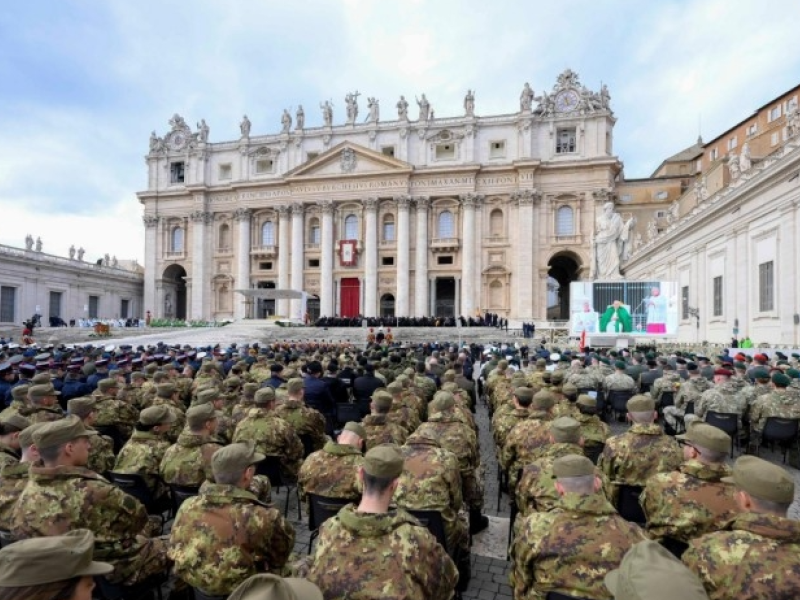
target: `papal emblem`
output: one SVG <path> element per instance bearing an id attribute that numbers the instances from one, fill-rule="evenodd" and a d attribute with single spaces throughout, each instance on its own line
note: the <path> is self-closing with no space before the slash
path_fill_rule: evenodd
<path id="1" fill-rule="evenodd" d="M 350 173 L 354 171 L 356 166 L 356 154 L 354 150 L 350 148 L 346 148 L 342 150 L 341 159 L 341 168 L 342 172 L 346 173 Z"/>

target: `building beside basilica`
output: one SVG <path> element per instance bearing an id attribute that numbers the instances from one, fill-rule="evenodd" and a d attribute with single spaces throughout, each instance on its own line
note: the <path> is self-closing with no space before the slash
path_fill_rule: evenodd
<path id="1" fill-rule="evenodd" d="M 468 91 L 462 116 L 439 118 L 423 94 L 410 116 L 408 102 L 401 96 L 389 119 L 381 118 L 379 100 L 368 98 L 366 122 L 358 116 L 358 94 L 347 94 L 345 122 L 335 124 L 330 103 L 322 104 L 323 127 L 306 127 L 302 108 L 293 116 L 284 111 L 280 133 L 256 134 L 245 116 L 238 141 L 209 142 L 209 127 L 203 120 L 195 131 L 177 114 L 165 136 L 151 136 L 146 190 L 139 192 L 146 232 L 144 307 L 155 315 L 194 319 L 261 318 L 270 315 L 301 317 L 301 301 L 277 298 L 252 301 L 236 290 L 267 289 L 307 291 L 311 316 L 377 316 L 469 315 L 487 311 L 514 319 L 547 319 L 549 286 L 591 277 L 591 246 L 596 216 L 613 191 L 622 165 L 613 153 L 614 118 L 606 89 L 590 92 L 569 69 L 559 76 L 551 91 L 537 96 L 526 83 L 514 113 L 476 117 L 474 94 Z M 568 318 L 568 294 L 561 293 L 561 304 L 550 309 Z"/>

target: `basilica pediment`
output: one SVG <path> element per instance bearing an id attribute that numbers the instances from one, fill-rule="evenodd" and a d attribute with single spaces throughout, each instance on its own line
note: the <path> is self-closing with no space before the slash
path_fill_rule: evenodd
<path id="1" fill-rule="evenodd" d="M 297 180 L 358 175 L 383 175 L 406 174 L 411 172 L 414 168 L 410 164 L 359 145 L 348 142 L 343 142 L 320 155 L 308 161 L 286 174 L 286 180 Z"/>

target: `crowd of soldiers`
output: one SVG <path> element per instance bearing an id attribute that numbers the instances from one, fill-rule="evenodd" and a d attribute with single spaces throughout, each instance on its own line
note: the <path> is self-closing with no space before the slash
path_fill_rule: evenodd
<path id="1" fill-rule="evenodd" d="M 110 583 L 132 587 L 170 572 L 176 599 L 193 588 L 211 596 L 261 598 L 263 589 L 304 586 L 309 598 L 411 598 L 447 600 L 469 584 L 471 538 L 489 526 L 483 511 L 483 470 L 475 412 L 482 399 L 489 408 L 495 450 L 514 514 L 510 552 L 515 600 L 543 599 L 551 592 L 582 598 L 800 598 L 800 524 L 785 517 L 794 496 L 794 482 L 784 469 L 753 456 L 741 456 L 732 469 L 725 462 L 735 440 L 704 420 L 715 411 L 736 413 L 751 440 L 761 433 L 769 417 L 800 418 L 798 356 L 716 356 L 617 352 L 551 353 L 542 349 L 530 363 L 520 355 L 516 369 L 501 351 L 436 343 L 410 347 L 385 341 L 360 349 L 350 344 L 290 343 L 222 348 L 156 347 L 5 349 L 0 374 L 8 406 L 0 413 L 0 529 L 17 542 L 0 551 L 0 574 L 5 553 L 14 569 L 24 571 L 31 552 L 52 546 L 56 554 L 82 536 Z M 296 483 L 307 514 L 319 500 L 343 507 L 319 528 L 314 552 L 302 559 L 292 555 L 296 535 L 292 523 L 271 503 L 276 470 L 280 482 Z M 602 399 L 614 392 L 627 392 L 628 431 L 612 437 Z M 150 501 L 144 504 L 114 484 L 115 477 L 140 475 Z M 441 544 L 417 517 L 436 512 L 444 530 Z M 180 490 L 184 499 L 166 533 L 163 516 Z M 670 436 L 661 426 L 670 424 L 684 433 Z M 13 573 L 8 581 L 29 581 Z"/>

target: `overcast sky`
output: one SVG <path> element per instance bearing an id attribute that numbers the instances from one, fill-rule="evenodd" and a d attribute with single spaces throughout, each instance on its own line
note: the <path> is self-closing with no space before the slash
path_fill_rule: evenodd
<path id="1" fill-rule="evenodd" d="M 550 3 L 516 0 L 306 0 L 299 2 L 263 0 L 171 1 L 32 0 L 3 3 L 0 27 L 0 243 L 23 247 L 26 234 L 41 236 L 46 252 L 65 256 L 71 243 L 85 248 L 87 261 L 107 254 L 144 260 L 142 211 L 135 194 L 146 185 L 145 155 L 151 130 L 166 134 L 170 116 L 177 111 L 192 125 L 205 117 L 212 142 L 238 139 L 240 117 L 246 113 L 253 123 L 253 135 L 278 131 L 282 109 L 305 105 L 307 126 L 320 125 L 319 101 L 333 99 L 336 123 L 343 121 L 343 95 L 356 89 L 366 96 L 377 96 L 388 113 L 401 93 L 409 97 L 425 92 L 438 117 L 461 115 L 464 92 L 474 88 L 478 116 L 517 111 L 521 86 L 528 80 L 537 94 L 552 87 L 558 74 L 569 66 L 591 90 L 607 83 L 616 117 L 615 148 L 628 177 L 647 177 L 662 159 L 695 142 L 699 128 L 707 141 L 800 81 L 800 1 L 690 0 L 679 1 L 565 0 Z"/>

